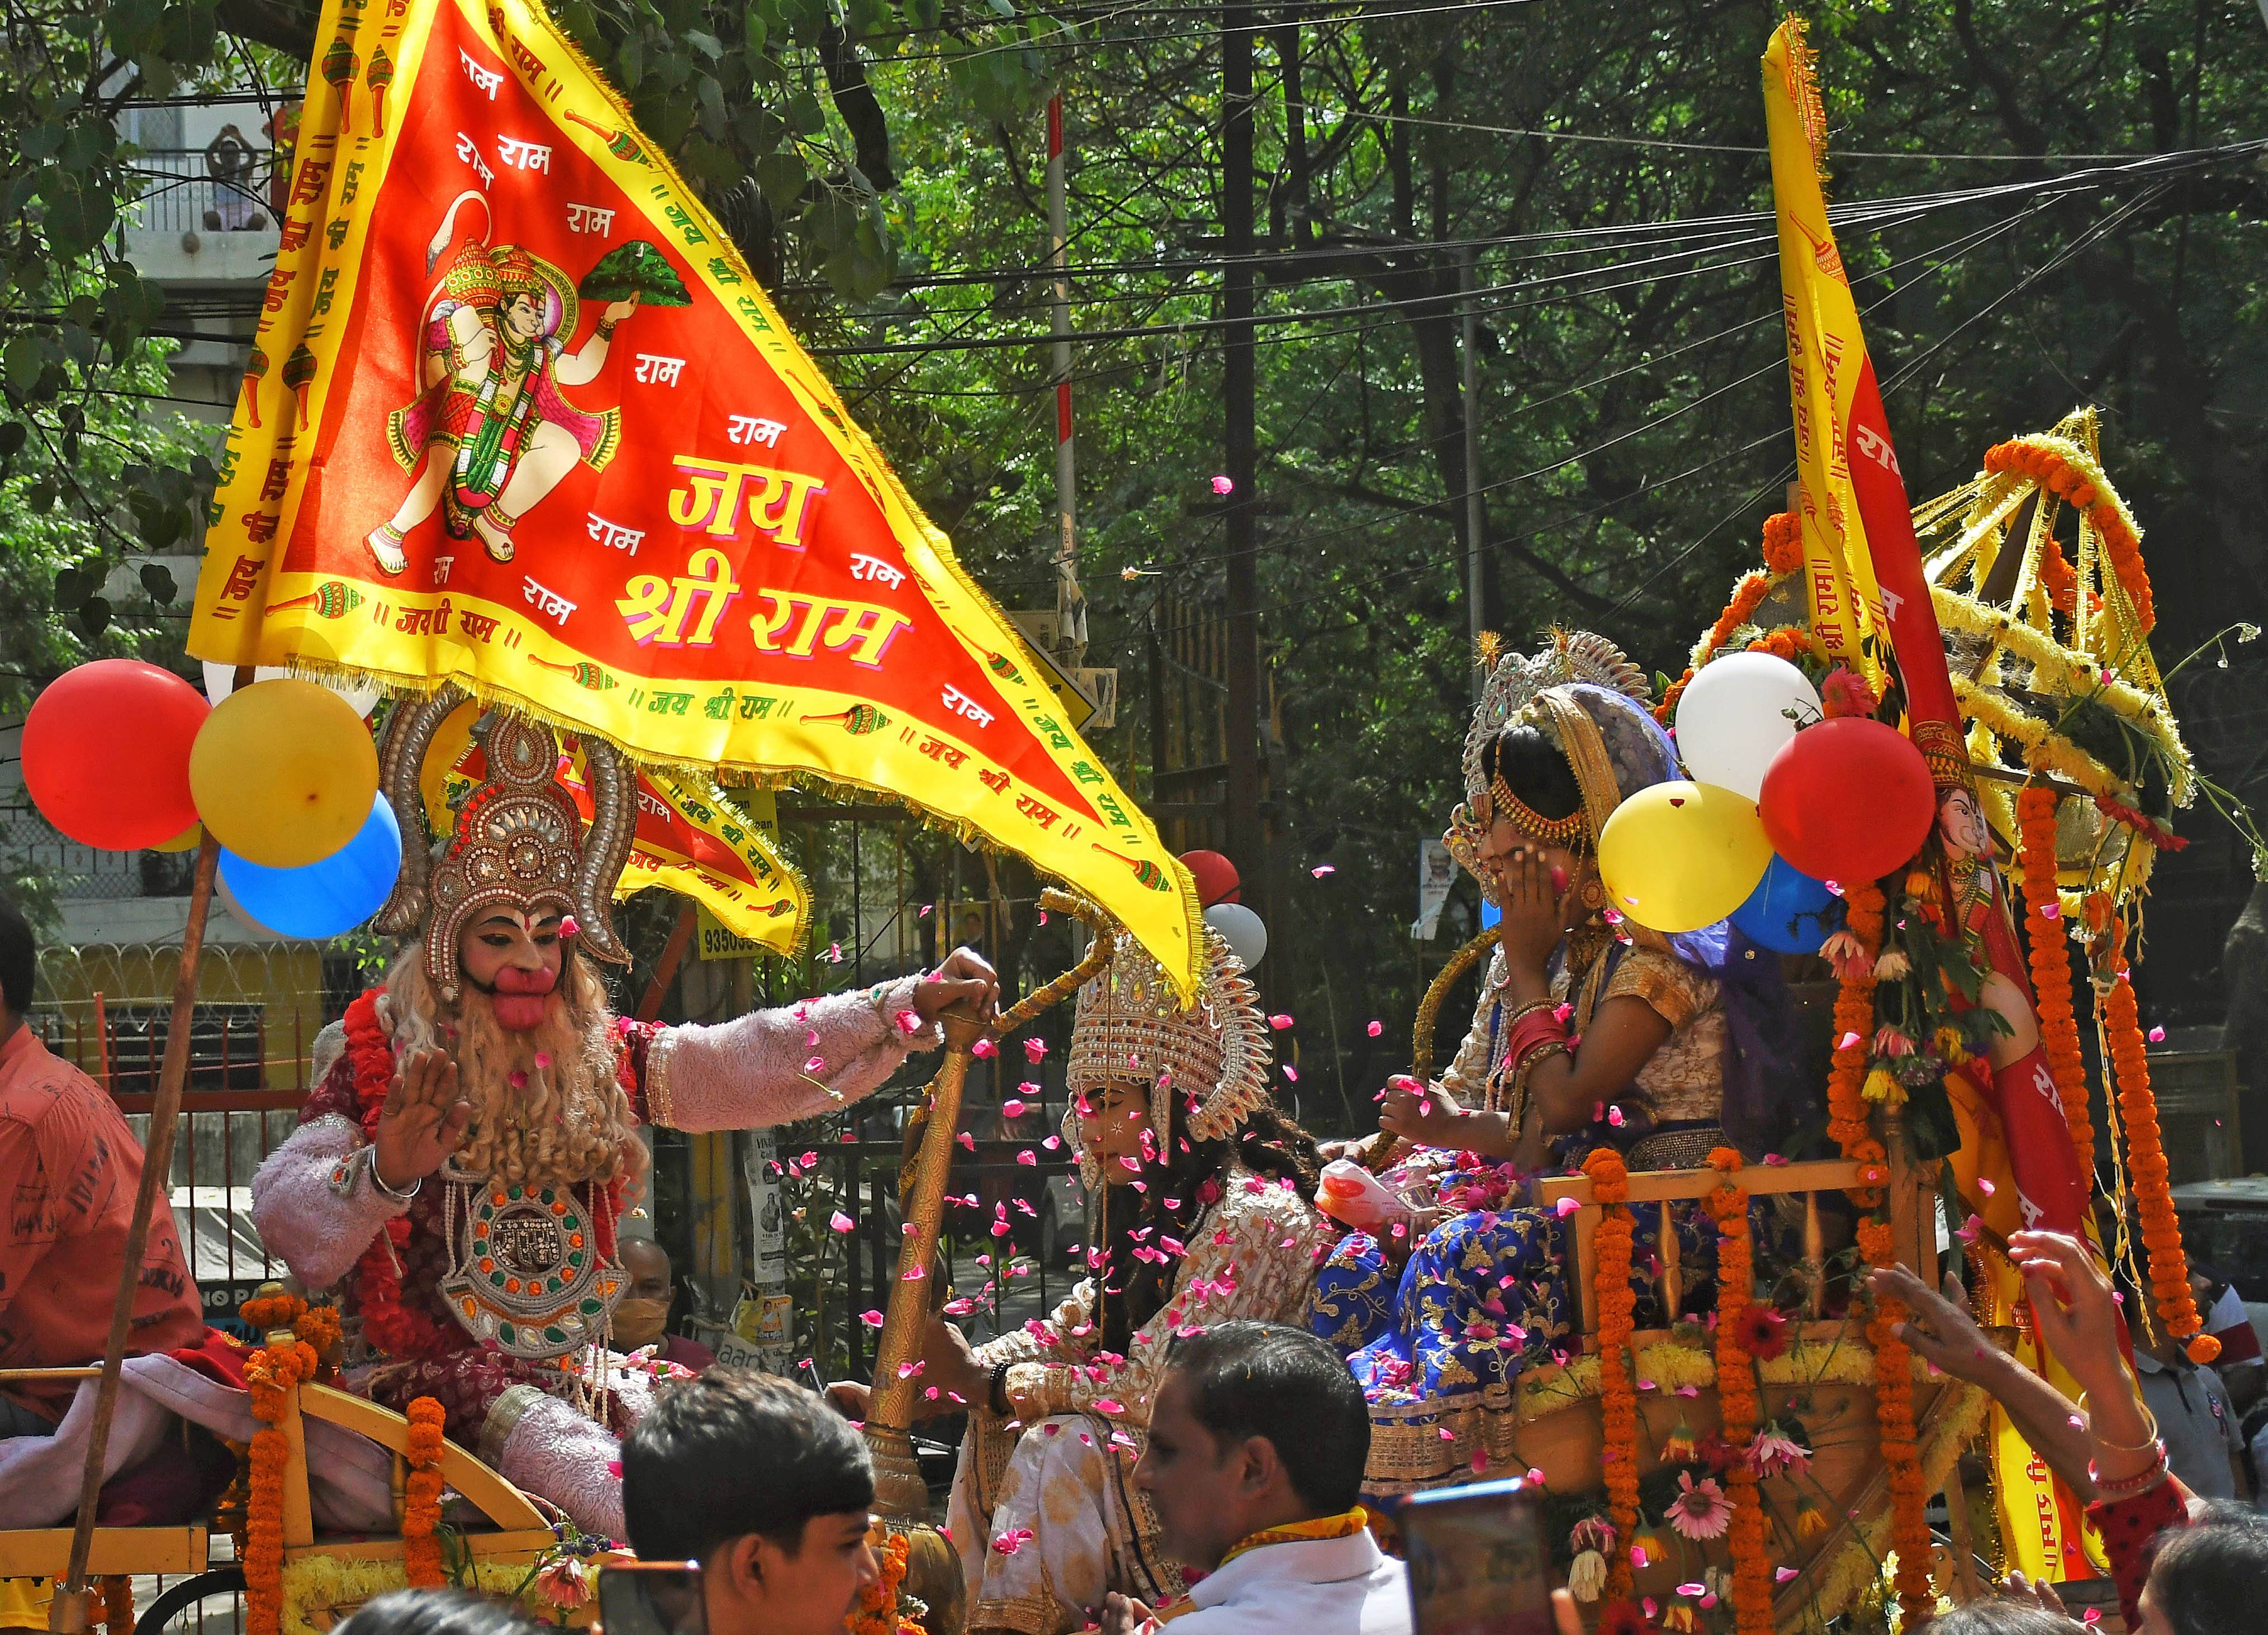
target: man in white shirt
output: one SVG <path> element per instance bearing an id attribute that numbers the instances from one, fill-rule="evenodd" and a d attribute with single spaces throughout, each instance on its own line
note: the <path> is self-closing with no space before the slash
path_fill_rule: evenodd
<path id="1" fill-rule="evenodd" d="M 1379 1550 L 1358 1500 L 1369 1447 L 1371 1421 L 1361 1391 L 1333 1348 L 1304 1329 L 1253 1322 L 1225 1322 L 1177 1341 L 1152 1409 L 1148 1441 L 1132 1476 L 1158 1513 L 1164 1551 L 1199 1577 L 1185 1598 L 1156 1611 L 1114 1593 L 1101 1618 L 1104 1635 L 1128 1635 L 1164 1623 L 1174 1635 L 1410 1635 L 1412 1621 L 1404 1565 Z"/>

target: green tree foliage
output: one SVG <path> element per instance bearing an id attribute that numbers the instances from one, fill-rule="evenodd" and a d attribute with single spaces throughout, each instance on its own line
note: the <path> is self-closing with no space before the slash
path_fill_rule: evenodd
<path id="1" fill-rule="evenodd" d="M 1472 2 L 1256 10 L 1258 215 L 1259 541 L 1275 875 L 1267 980 L 1312 1053 L 1297 1092 L 1308 1112 L 1359 1116 L 1381 1073 L 1407 1060 L 1406 1023 L 1432 950 L 1409 939 L 1416 846 L 1447 814 L 1471 681 L 1463 577 L 1466 417 L 1477 419 L 1487 620 L 1524 647 L 1555 621 L 1606 630 L 1649 667 L 1675 673 L 1778 504 L 1791 450 L 1757 63 L 1778 8 L 1738 0 L 1620 6 Z M 1041 101 L 1059 87 L 1068 127 L 1082 577 L 1094 607 L 1090 661 L 1122 667 L 1121 725 L 1099 745 L 1147 796 L 1161 765 L 1150 700 L 1170 682 L 1215 712 L 1218 695 L 1175 669 L 1175 625 L 1221 601 L 1221 120 L 1218 8 L 807 0 L 558 0 L 557 14 L 709 202 L 966 559 L 1007 606 L 1049 606 L 1055 538 Z M 1990 442 L 2099 402 L 2110 466 L 2146 528 L 2166 661 L 2266 602 L 2263 160 L 2268 33 L 2252 0 L 2127 0 L 2110 7 L 1835 0 L 1814 9 L 1842 240 L 1909 484 L 1918 498 L 1967 478 Z M 112 129 L 117 99 L 201 84 L 247 40 L 306 60 L 316 9 L 306 0 L 124 0 L 93 18 L 63 5 L 17 9 L 0 105 L 9 195 L 1 376 L 12 409 L 60 403 L 73 354 L 123 358 L 157 319 L 157 303 L 107 247 L 130 180 Z M 2231 853 L 2203 840 L 2161 871 L 2152 970 L 2187 959 L 2207 1018 L 2212 953 L 2244 885 Z M 2258 784 L 2259 649 L 2194 665 L 2176 683 L 2192 740 L 2224 784 Z M 193 505 L 110 495 L 99 512 L 181 539 Z M 1463 392 L 1458 291 L 1468 248 L 1480 314 L 1478 396 Z M 28 272 L 62 260 L 86 275 L 67 311 Z M 42 445 L 15 454 L 67 496 L 77 480 Z"/>

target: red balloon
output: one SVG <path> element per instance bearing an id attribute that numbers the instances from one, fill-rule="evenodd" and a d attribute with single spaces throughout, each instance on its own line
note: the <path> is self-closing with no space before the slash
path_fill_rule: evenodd
<path id="1" fill-rule="evenodd" d="M 1181 860 L 1193 876 L 1202 908 L 1210 908 L 1220 902 L 1241 902 L 1241 876 L 1233 863 L 1219 852 L 1198 849 L 1181 855 Z"/>
<path id="2" fill-rule="evenodd" d="M 1895 727 L 1862 717 L 1826 720 L 1802 730 L 1777 753 L 1765 774 L 1759 798 L 1760 816 L 1774 850 L 1792 865 L 1814 878 L 1851 884 L 1878 879 L 1905 865 L 1919 851 L 1936 817 L 1936 793 L 1929 770 L 1919 750 Z"/>
<path id="3" fill-rule="evenodd" d="M 77 666 L 50 683 L 33 703 L 21 731 L 24 781 L 40 814 L 70 839 L 99 850 L 129 851 L 159 845 L 198 821 L 187 772 L 191 746 L 211 708 L 198 689 L 170 672 L 138 660 L 109 659 Z"/>

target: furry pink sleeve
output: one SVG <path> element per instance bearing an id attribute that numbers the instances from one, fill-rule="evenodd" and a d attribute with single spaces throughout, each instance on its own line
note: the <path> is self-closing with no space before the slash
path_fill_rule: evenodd
<path id="1" fill-rule="evenodd" d="M 897 1019 L 910 1014 L 917 975 L 866 989 L 825 996 L 785 1007 L 759 1011 L 716 1027 L 688 1024 L 658 1033 L 648 1052 L 644 1089 L 651 1122 L 689 1132 L 770 1127 L 839 1108 L 870 1094 L 894 1072 L 910 1050 L 937 1049 L 942 1035 L 933 1024 L 909 1035 Z"/>
<path id="2" fill-rule="evenodd" d="M 385 1222 L 406 1209 L 376 1192 L 364 1162 L 352 1161 L 366 1143 L 361 1131 L 343 1116 L 328 1115 L 303 1124 L 266 1159 L 252 1181 L 254 1222 L 268 1251 L 283 1258 L 304 1288 L 312 1293 L 331 1286 L 348 1274 Z"/>

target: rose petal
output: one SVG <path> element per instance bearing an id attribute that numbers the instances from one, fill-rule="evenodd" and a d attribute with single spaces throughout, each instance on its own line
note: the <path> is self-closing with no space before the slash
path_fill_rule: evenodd
<path id="1" fill-rule="evenodd" d="M 879 1329 L 883 1323 L 883 1315 L 880 1311 L 871 1309 L 860 1315 L 860 1322 L 866 1326 Z"/>
<path id="2" fill-rule="evenodd" d="M 831 1216 L 829 1225 L 831 1229 L 839 1234 L 846 1234 L 854 1230 L 856 1223 L 850 1217 L 839 1211 L 835 1211 Z"/>
<path id="3" fill-rule="evenodd" d="M 1369 1036 L 1374 1038 L 1381 1036 L 1383 1032 L 1383 1026 L 1381 1021 L 1373 1019 L 1366 1024 L 1366 1032 Z"/>
<path id="4" fill-rule="evenodd" d="M 1564 1219 L 1579 1212 L 1582 1205 L 1572 1197 L 1564 1197 L 1557 1200 L 1554 1207 L 1557 1218 Z"/>
<path id="5" fill-rule="evenodd" d="M 1774 1581 L 1778 1584 L 1785 1584 L 1800 1576 L 1799 1569 L 1783 1566 L 1774 1569 Z"/>
<path id="6" fill-rule="evenodd" d="M 992 1040 L 980 1037 L 971 1048 L 971 1054 L 980 1059 L 988 1059 L 998 1055 L 998 1048 Z"/>

